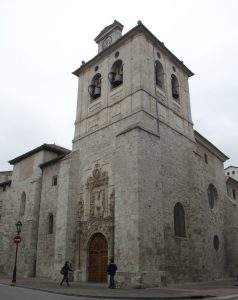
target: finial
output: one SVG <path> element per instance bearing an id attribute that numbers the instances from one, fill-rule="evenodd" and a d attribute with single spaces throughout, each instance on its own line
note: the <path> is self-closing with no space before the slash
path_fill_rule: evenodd
<path id="1" fill-rule="evenodd" d="M 141 20 L 138 20 L 137 23 L 138 25 L 142 25 L 142 24 Z"/>
<path id="2" fill-rule="evenodd" d="M 85 63 L 84 59 L 81 63 L 82 63 L 83 66 Z"/>

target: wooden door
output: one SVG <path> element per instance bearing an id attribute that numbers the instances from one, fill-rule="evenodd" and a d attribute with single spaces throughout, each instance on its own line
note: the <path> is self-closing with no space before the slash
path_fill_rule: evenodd
<path id="1" fill-rule="evenodd" d="M 108 249 L 107 242 L 105 238 L 102 234 L 96 234 L 91 240 L 89 246 L 89 251 L 88 272 L 88 281 L 93 282 L 107 282 L 107 272 L 106 272 L 108 260 Z"/>

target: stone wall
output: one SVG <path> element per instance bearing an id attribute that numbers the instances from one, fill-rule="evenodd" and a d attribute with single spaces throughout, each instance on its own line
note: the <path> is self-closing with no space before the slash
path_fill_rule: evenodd
<path id="1" fill-rule="evenodd" d="M 12 173 L 12 171 L 0 171 L 0 183 L 11 179 Z"/>
<path id="2" fill-rule="evenodd" d="M 39 226 L 38 234 L 37 255 L 37 276 L 44 277 L 51 277 L 54 272 L 55 243 L 55 239 L 56 229 L 55 225 L 56 221 L 57 209 L 58 191 L 60 182 L 59 181 L 59 174 L 60 162 L 56 163 L 43 168 L 42 178 L 41 201 L 40 207 Z M 50 214 L 53 214 L 53 233 L 49 232 L 50 220 Z M 57 185 L 53 185 L 53 177 L 57 175 Z"/>

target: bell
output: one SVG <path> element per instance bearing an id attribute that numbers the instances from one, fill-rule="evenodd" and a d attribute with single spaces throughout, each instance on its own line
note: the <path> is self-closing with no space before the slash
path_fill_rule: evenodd
<path id="1" fill-rule="evenodd" d="M 95 85 L 91 84 L 88 86 L 88 91 L 91 97 L 92 96 L 94 95 Z"/>
<path id="2" fill-rule="evenodd" d="M 172 94 L 175 99 L 178 99 L 179 97 L 179 95 L 177 91 L 174 91 L 176 92 L 172 92 L 174 93 Z"/>
<path id="3" fill-rule="evenodd" d="M 118 86 L 118 85 L 122 84 L 122 75 L 120 74 L 116 74 L 114 80 L 113 84 L 114 86 Z"/>
<path id="4" fill-rule="evenodd" d="M 94 92 L 94 98 L 96 98 L 100 97 L 101 93 L 101 88 L 99 87 L 95 87 Z"/>
<path id="5" fill-rule="evenodd" d="M 112 84 L 114 81 L 115 73 L 113 72 L 109 72 L 108 77 L 110 83 Z"/>

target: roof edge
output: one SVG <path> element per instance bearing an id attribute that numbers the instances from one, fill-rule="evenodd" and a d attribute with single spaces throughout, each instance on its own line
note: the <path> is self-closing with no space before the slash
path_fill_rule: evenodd
<path id="1" fill-rule="evenodd" d="M 230 176 L 226 176 L 226 181 L 230 180 L 231 181 L 236 182 L 234 183 L 238 184 L 238 180 L 237 180 Z"/>
<path id="2" fill-rule="evenodd" d="M 227 156 L 215 146 L 208 140 L 197 131 L 195 129 L 194 132 L 195 140 L 210 151 L 211 152 L 218 158 L 223 162 L 224 162 L 230 158 Z"/>
<path id="3" fill-rule="evenodd" d="M 70 150 L 54 144 L 48 144 L 44 143 L 44 144 L 25 153 L 24 154 L 17 157 L 13 159 L 8 161 L 11 165 L 13 165 L 28 157 L 33 155 L 34 154 L 43 150 L 47 150 L 58 154 L 67 154 L 71 152 Z"/>
<path id="4" fill-rule="evenodd" d="M 238 168 L 238 166 L 231 165 L 223 169 L 225 170 L 231 167 L 236 168 Z"/>

